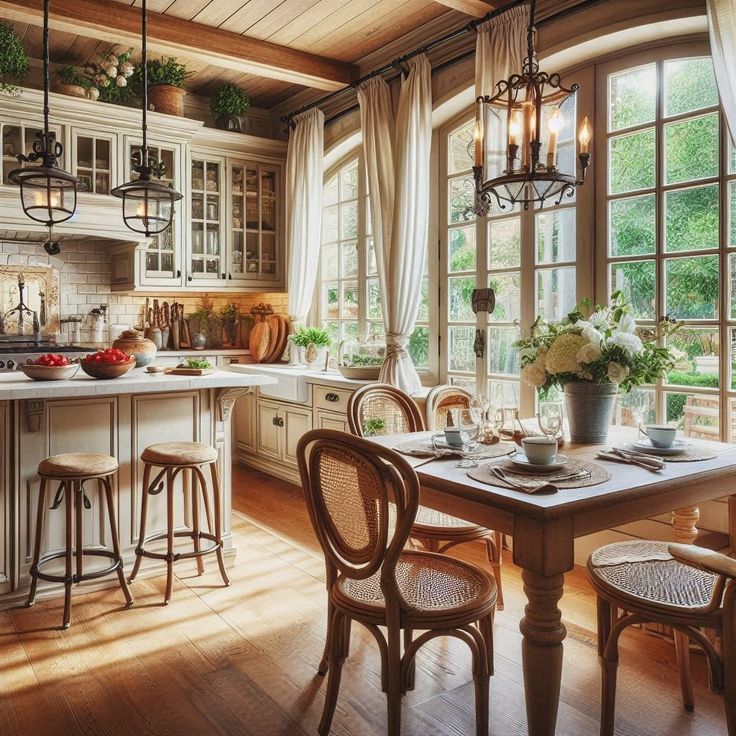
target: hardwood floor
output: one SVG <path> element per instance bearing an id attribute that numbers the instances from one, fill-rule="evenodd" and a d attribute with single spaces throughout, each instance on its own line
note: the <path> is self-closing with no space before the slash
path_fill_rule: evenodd
<path id="1" fill-rule="evenodd" d="M 135 607 L 126 611 L 118 588 L 74 597 L 72 628 L 65 632 L 58 630 L 63 602 L 59 599 L 0 613 L 0 736 L 201 736 L 205 734 L 249 736 L 311 736 L 316 734 L 324 696 L 324 680 L 315 673 L 323 647 L 325 604 L 323 564 L 297 487 L 253 471 L 237 470 L 233 529 L 239 553 L 230 588 L 221 588 L 215 559 L 208 559 L 206 575 L 177 577 L 172 605 L 161 607 L 165 576 L 134 583 Z M 672 644 L 638 630 L 623 638 L 616 733 L 620 736 L 718 736 L 726 733 L 721 700 L 706 688 L 702 656 L 694 657 L 696 710 L 689 714 L 681 707 Z M 436 640 L 419 651 L 416 689 L 405 697 L 402 733 L 406 736 L 469 736 L 474 733 L 473 696 L 466 645 L 454 640 Z M 568 627 L 558 732 L 562 736 L 596 736 L 599 676 L 595 644 L 595 603 L 581 570 L 568 574 L 562 607 Z M 506 610 L 497 614 L 495 648 L 496 675 L 491 680 L 491 734 L 506 736 L 526 735 L 518 625 L 524 602 L 519 573 L 510 562 L 504 572 Z M 332 731 L 335 736 L 380 736 L 385 733 L 385 700 L 379 684 L 379 657 L 372 637 L 355 626 Z M 457 554 L 481 563 L 483 550 L 468 545 Z"/>

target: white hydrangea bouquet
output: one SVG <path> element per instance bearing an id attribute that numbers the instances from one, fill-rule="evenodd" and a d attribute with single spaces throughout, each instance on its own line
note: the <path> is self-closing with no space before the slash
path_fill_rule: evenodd
<path id="1" fill-rule="evenodd" d="M 662 338 L 680 328 L 680 324 L 670 319 L 663 319 L 655 329 L 643 329 L 638 326 L 631 313 L 631 306 L 621 292 L 614 292 L 609 306 L 597 306 L 591 313 L 591 301 L 584 300 L 560 322 L 548 323 L 538 318 L 532 326 L 529 337 L 516 341 L 515 346 L 521 351 L 521 376 L 524 381 L 543 391 L 555 387 L 562 388 L 570 382 L 616 385 L 620 392 L 626 393 L 637 385 L 654 383 L 676 365 L 677 355 L 661 345 Z M 590 313 L 586 319 L 584 311 Z"/>

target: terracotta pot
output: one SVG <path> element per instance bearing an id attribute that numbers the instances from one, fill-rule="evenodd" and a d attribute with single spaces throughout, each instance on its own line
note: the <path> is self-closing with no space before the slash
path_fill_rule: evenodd
<path id="1" fill-rule="evenodd" d="M 169 85 L 156 85 L 149 88 L 149 102 L 155 112 L 183 117 L 184 113 L 184 97 L 187 91 L 182 88 Z"/>
<path id="2" fill-rule="evenodd" d="M 87 96 L 85 88 L 83 86 L 74 84 L 58 83 L 56 86 L 56 90 L 60 93 L 69 96 L 85 98 Z"/>
<path id="3" fill-rule="evenodd" d="M 121 336 L 112 343 L 112 347 L 118 349 L 136 358 L 136 367 L 142 367 L 148 365 L 155 359 L 157 350 L 155 343 L 144 337 L 137 330 L 125 330 Z"/>

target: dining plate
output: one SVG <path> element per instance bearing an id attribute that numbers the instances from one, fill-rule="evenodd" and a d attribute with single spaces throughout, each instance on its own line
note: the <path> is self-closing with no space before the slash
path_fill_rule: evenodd
<path id="1" fill-rule="evenodd" d="M 564 455 L 558 454 L 553 462 L 545 464 L 536 464 L 529 461 L 524 453 L 518 453 L 507 458 L 517 468 L 522 469 L 526 472 L 530 472 L 547 473 L 559 470 L 567 465 L 569 458 Z"/>
<path id="2" fill-rule="evenodd" d="M 676 439 L 672 446 L 665 448 L 656 446 L 648 439 L 644 440 L 637 440 L 631 443 L 630 448 L 636 451 L 643 452 L 653 455 L 670 456 L 682 454 L 690 447 L 690 443 L 684 440 Z"/>

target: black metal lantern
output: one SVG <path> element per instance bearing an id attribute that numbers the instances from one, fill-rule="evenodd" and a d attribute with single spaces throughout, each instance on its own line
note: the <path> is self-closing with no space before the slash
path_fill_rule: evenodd
<path id="1" fill-rule="evenodd" d="M 75 212 L 80 183 L 78 179 L 62 169 L 58 168 L 58 159 L 63 155 L 63 145 L 56 140 L 56 134 L 49 130 L 49 10 L 50 0 L 44 0 L 43 52 L 44 90 L 44 130 L 37 133 L 37 138 L 33 143 L 32 152 L 27 155 L 22 154 L 17 157 L 19 162 L 33 165 L 9 171 L 9 181 L 20 186 L 21 200 L 24 213 L 31 219 L 44 224 L 50 229 L 56 224 L 61 223 L 71 218 Z"/>
<path id="2" fill-rule="evenodd" d="M 142 17 L 142 82 L 143 89 L 142 110 L 142 145 L 135 151 L 132 169 L 138 176 L 111 190 L 111 195 L 123 199 L 123 218 L 126 225 L 130 230 L 149 236 L 163 233 L 171 226 L 174 212 L 174 203 L 182 198 L 181 194 L 172 188 L 153 179 L 152 177 L 159 179 L 164 175 L 166 168 L 164 163 L 156 160 L 147 145 L 147 118 L 148 96 L 147 53 L 147 19 L 146 0 L 143 0 L 141 13 Z"/>
<path id="3" fill-rule="evenodd" d="M 475 213 L 483 217 L 489 212 L 492 193 L 501 210 L 520 205 L 526 209 L 535 204 L 542 205 L 551 198 L 557 206 L 565 196 L 573 196 L 576 187 L 583 184 L 590 163 L 589 144 L 592 130 L 586 117 L 579 129 L 578 175 L 574 158 L 575 138 L 567 130 L 575 115 L 575 97 L 579 86 L 563 87 L 558 73 L 549 74 L 539 70 L 534 47 L 534 15 L 536 2 L 532 0 L 527 38 L 527 56 L 524 60 L 521 72 L 497 83 L 495 95 L 477 97 L 478 113 L 475 134 L 475 164 L 473 168 L 475 184 Z"/>

